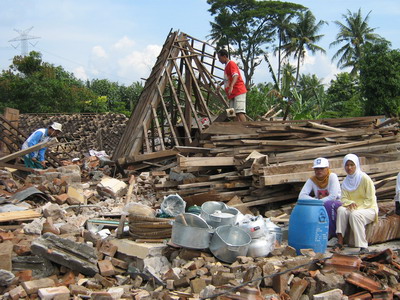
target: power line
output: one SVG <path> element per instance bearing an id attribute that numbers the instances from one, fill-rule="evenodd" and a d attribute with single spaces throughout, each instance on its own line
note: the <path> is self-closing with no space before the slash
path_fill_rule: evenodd
<path id="1" fill-rule="evenodd" d="M 37 48 L 39 51 L 44 52 L 48 54 L 52 55 L 58 58 L 69 62 L 74 64 L 78 66 L 84 66 L 87 64 L 83 64 L 72 60 L 59 55 L 48 51 L 40 48 Z M 134 80 L 130 78 L 122 77 L 116 74 L 113 74 L 101 71 L 102 72 L 98 72 L 101 74 L 105 77 L 117 77 L 125 80 L 134 82 Z M 137 80 L 135 81 L 140 81 L 138 80 Z"/>

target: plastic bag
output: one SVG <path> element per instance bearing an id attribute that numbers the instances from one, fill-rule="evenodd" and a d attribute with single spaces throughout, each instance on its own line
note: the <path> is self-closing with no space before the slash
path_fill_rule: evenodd
<path id="1" fill-rule="evenodd" d="M 172 217 L 176 217 L 176 216 L 185 212 L 186 204 L 186 202 L 177 194 L 173 194 L 163 198 L 165 199 L 163 201 L 161 204 L 161 210 L 166 214 Z"/>
<path id="2" fill-rule="evenodd" d="M 253 216 L 249 214 L 246 214 L 240 221 L 238 226 L 248 232 L 253 239 L 255 238 L 259 238 L 266 235 L 264 234 L 268 233 L 268 231 L 263 218 L 260 214 L 260 216 Z"/>

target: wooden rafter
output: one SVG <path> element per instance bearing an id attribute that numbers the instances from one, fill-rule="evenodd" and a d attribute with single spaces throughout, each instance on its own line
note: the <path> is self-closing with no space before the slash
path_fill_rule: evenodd
<path id="1" fill-rule="evenodd" d="M 217 83 L 223 77 L 223 68 L 215 66 L 217 61 L 215 48 L 209 44 L 182 33 L 176 32 L 170 32 L 159 55 L 150 75 L 146 82 L 139 100 L 129 120 L 125 131 L 113 155 L 113 160 L 117 160 L 122 165 L 133 162 L 136 156 L 159 151 L 166 151 L 174 147 L 195 145 L 196 133 L 202 133 L 205 128 L 201 120 L 205 117 L 212 123 L 216 117 L 222 113 L 227 106 L 227 102 L 217 88 Z"/>

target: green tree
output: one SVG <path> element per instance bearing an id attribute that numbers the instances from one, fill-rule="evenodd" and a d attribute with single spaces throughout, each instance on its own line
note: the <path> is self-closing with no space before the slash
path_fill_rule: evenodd
<path id="1" fill-rule="evenodd" d="M 0 108 L 11 107 L 18 109 L 23 113 L 32 112 L 59 112 L 65 113 L 80 112 L 86 100 L 96 97 L 91 91 L 87 89 L 81 81 L 76 79 L 72 74 L 67 72 L 61 67 L 56 67 L 51 64 L 42 61 L 41 54 L 33 51 L 27 56 L 17 56 L 13 58 L 13 63 L 8 70 L 3 70 L 0 79 Z"/>
<path id="2" fill-rule="evenodd" d="M 353 76 L 346 72 L 337 74 L 335 79 L 330 81 L 330 85 L 326 92 L 329 103 L 335 104 L 332 109 L 337 117 L 358 117 L 364 115 L 364 102 L 361 96 L 360 92 L 359 79 L 358 74 Z"/>
<path id="3" fill-rule="evenodd" d="M 129 103 L 129 109 L 131 113 L 138 102 L 141 94 L 144 88 L 143 84 L 140 82 L 138 81 L 131 84 L 131 85 L 127 87 L 126 92 L 126 98 Z"/>
<path id="4" fill-rule="evenodd" d="M 359 62 L 360 70 L 360 79 L 361 93 L 365 100 L 365 115 L 375 115 L 384 114 L 387 116 L 399 116 L 400 112 L 400 50 L 391 50 L 388 43 L 375 44 L 377 45 L 367 44 L 362 50 L 364 53 Z"/>
<path id="5" fill-rule="evenodd" d="M 100 96 L 94 99 L 90 100 L 89 100 L 85 102 L 85 106 L 83 112 L 92 113 L 104 113 L 108 111 L 108 107 L 107 106 L 108 100 L 106 96 Z"/>
<path id="6" fill-rule="evenodd" d="M 274 30 L 273 21 L 280 15 L 292 14 L 305 8 L 303 6 L 289 2 L 271 1 L 241 0 L 206 0 L 210 7 L 209 12 L 215 17 L 214 22 L 211 22 L 211 39 L 218 42 L 216 46 L 220 47 L 230 45 L 236 48 L 230 52 L 235 56 L 239 58 L 239 66 L 243 69 L 245 82 L 248 87 L 252 85 L 252 79 L 255 69 L 261 62 L 261 58 L 265 51 L 264 46 L 274 40 Z"/>
<path id="7" fill-rule="evenodd" d="M 321 20 L 317 22 L 315 17 L 309 9 L 305 12 L 299 14 L 296 26 L 294 28 L 290 42 L 284 46 L 287 55 L 291 55 L 292 53 L 297 60 L 297 70 L 296 74 L 295 85 L 297 84 L 299 78 L 300 68 L 300 63 L 304 58 L 307 50 L 314 54 L 318 51 L 318 52 L 325 53 L 326 51 L 321 47 L 317 45 L 317 44 L 324 35 L 317 34 L 321 28 L 326 22 Z"/>
<path id="8" fill-rule="evenodd" d="M 281 74 L 281 69 L 283 61 L 283 46 L 289 42 L 294 31 L 295 24 L 291 21 L 295 14 L 287 14 L 283 15 L 279 15 L 274 19 L 273 24 L 276 28 L 276 33 L 278 40 L 278 44 L 274 51 L 278 54 L 278 62 L 277 81 L 280 82 Z"/>
<path id="9" fill-rule="evenodd" d="M 43 68 L 45 63 L 42 62 L 41 54 L 38 52 L 33 51 L 27 56 L 15 56 L 13 59 L 13 63 L 10 67 L 11 70 L 17 72 L 26 76 L 32 75 L 37 72 L 40 72 Z"/>
<path id="10" fill-rule="evenodd" d="M 129 116 L 133 109 L 135 104 L 136 104 L 143 89 L 143 85 L 139 82 L 133 82 L 130 86 L 120 85 L 115 82 L 111 82 L 106 79 L 95 79 L 87 83 L 87 85 L 94 93 L 100 97 L 106 97 L 107 101 L 107 110 L 113 112 L 122 113 Z"/>
<path id="11" fill-rule="evenodd" d="M 270 96 L 274 97 L 278 106 L 284 113 L 284 121 L 288 117 L 290 113 L 291 105 L 298 96 L 296 89 L 294 85 L 295 79 L 294 75 L 296 72 L 296 68 L 289 63 L 284 64 L 282 68 L 282 76 L 279 82 L 277 78 L 270 62 L 267 55 L 264 55 L 265 59 L 268 65 L 270 73 L 272 77 L 273 81 L 273 86 L 269 93 Z"/>
<path id="12" fill-rule="evenodd" d="M 330 47 L 336 46 L 345 43 L 335 54 L 332 58 L 333 61 L 338 58 L 337 66 L 343 69 L 350 66 L 352 69 L 350 74 L 355 75 L 359 69 L 359 63 L 362 53 L 362 46 L 368 43 L 375 44 L 386 40 L 374 32 L 375 28 L 369 27 L 368 23 L 371 10 L 363 20 L 361 9 L 359 9 L 355 14 L 348 10 L 346 15 L 342 15 L 345 21 L 344 23 L 337 21 L 333 22 L 339 27 L 339 32 L 336 36 L 335 41 L 330 44 Z"/>
<path id="13" fill-rule="evenodd" d="M 108 111 L 113 111 L 115 107 L 115 103 L 121 100 L 120 90 L 120 86 L 116 82 L 112 82 L 106 79 L 93 79 L 90 84 L 90 89 L 99 96 L 106 97 L 107 101 L 107 105 Z"/>
<path id="14" fill-rule="evenodd" d="M 301 97 L 304 104 L 302 113 L 308 113 L 309 118 L 314 119 L 326 118 L 337 117 L 337 114 L 335 112 L 336 103 L 330 101 L 325 91 L 325 87 L 321 80 L 315 74 L 311 75 L 307 74 L 308 75 L 301 75 L 299 81 L 297 88 L 298 89 L 298 93 Z"/>
<path id="15" fill-rule="evenodd" d="M 271 83 L 267 84 L 260 83 L 250 88 L 246 96 L 247 100 L 247 115 L 254 120 L 260 119 L 258 118 L 263 115 L 268 111 L 276 104 L 276 100 L 274 96 L 269 92 L 273 89 L 273 85 Z"/>

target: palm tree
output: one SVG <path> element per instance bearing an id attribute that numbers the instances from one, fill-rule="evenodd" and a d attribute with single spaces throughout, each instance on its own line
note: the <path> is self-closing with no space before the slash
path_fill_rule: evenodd
<path id="1" fill-rule="evenodd" d="M 332 58 L 332 61 L 339 58 L 337 66 L 342 69 L 348 67 L 352 67 L 351 75 L 357 74 L 359 69 L 359 60 L 362 54 L 362 46 L 367 43 L 375 44 L 386 40 L 373 32 L 376 28 L 369 27 L 368 22 L 371 10 L 363 20 L 361 10 L 360 8 L 357 13 L 353 13 L 347 10 L 347 15 L 342 15 L 345 20 L 344 24 L 338 21 L 333 22 L 339 27 L 339 32 L 336 36 L 336 40 L 330 44 L 330 47 L 345 43 L 345 45 L 340 48 Z"/>
<path id="2" fill-rule="evenodd" d="M 290 42 L 284 46 L 286 54 L 289 55 L 294 52 L 294 57 L 297 58 L 297 70 L 296 75 L 295 84 L 296 86 L 299 78 L 300 63 L 304 58 L 307 50 L 313 54 L 317 52 L 325 53 L 326 51 L 321 47 L 316 44 L 324 35 L 318 35 L 317 33 L 326 22 L 321 20 L 317 24 L 315 17 L 309 9 L 307 11 L 298 15 L 298 22 L 294 28 L 293 35 Z"/>
<path id="3" fill-rule="evenodd" d="M 279 15 L 273 22 L 273 24 L 277 29 L 278 45 L 275 49 L 275 53 L 278 53 L 278 64 L 277 81 L 280 82 L 282 62 L 282 55 L 283 45 L 288 43 L 290 41 L 291 33 L 292 33 L 294 29 L 294 25 L 291 21 L 294 16 L 294 14 L 287 14 L 283 15 Z"/>
<path id="4" fill-rule="evenodd" d="M 206 36 L 210 39 L 208 40 L 212 43 L 216 43 L 217 47 L 222 48 L 226 45 L 230 44 L 229 30 L 232 26 L 232 22 L 228 12 L 227 9 L 223 9 L 220 14 L 215 17 L 215 22 L 210 22 L 211 28 L 211 30 L 210 35 Z M 230 51 L 229 46 L 227 50 L 228 52 Z"/>

